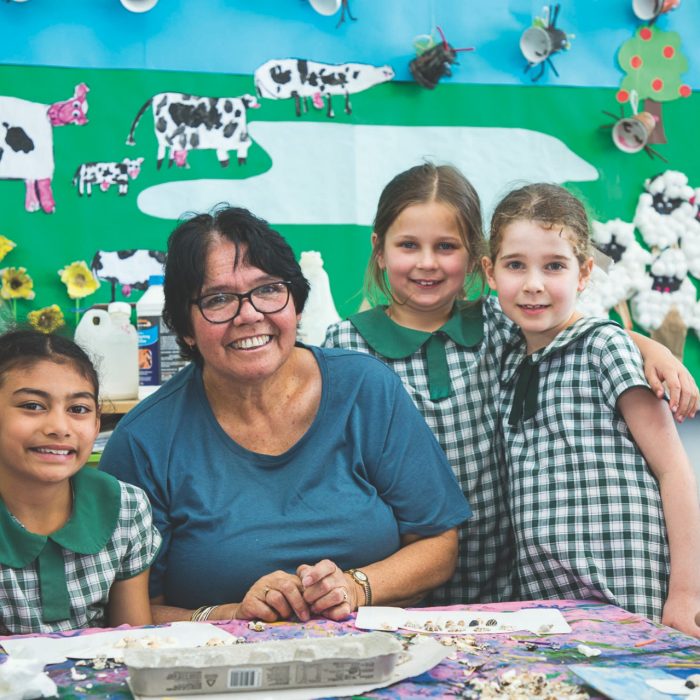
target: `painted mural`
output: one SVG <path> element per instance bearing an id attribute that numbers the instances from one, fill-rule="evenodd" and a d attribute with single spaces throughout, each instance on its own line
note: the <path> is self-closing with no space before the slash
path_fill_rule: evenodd
<path id="1" fill-rule="evenodd" d="M 630 322 L 652 334 L 662 325 L 644 315 L 661 294 L 683 292 L 684 359 L 700 379 L 699 313 L 696 296 L 700 250 L 692 234 L 698 224 L 699 155 L 687 127 L 699 121 L 700 50 L 690 30 L 700 11 L 688 2 L 650 24 L 635 17 L 630 7 L 588 9 L 572 2 L 546 6 L 520 0 L 499 0 L 468 19 L 459 12 L 460 2 L 380 3 L 354 1 L 352 22 L 319 16 L 305 1 L 260 0 L 253 12 L 243 2 L 202 0 L 197 15 L 188 15 L 184 0 L 160 4 L 140 16 L 127 12 L 117 0 L 96 11 L 81 0 L 61 15 L 45 0 L 0 5 L 0 35 L 7 35 L 5 58 L 0 67 L 0 169 L 1 235 L 11 242 L 2 265 L 31 275 L 33 296 L 14 298 L 14 313 L 20 315 L 58 302 L 70 323 L 75 309 L 139 287 L 110 281 L 86 297 L 67 295 L 57 270 L 73 261 L 92 261 L 98 252 L 163 251 L 168 234 L 183 212 L 207 210 L 221 201 L 247 207 L 275 224 L 298 251 L 319 251 L 339 315 L 358 309 L 374 208 L 381 188 L 396 173 L 424 159 L 454 163 L 472 180 L 483 198 L 486 217 L 496 200 L 512 186 L 537 179 L 563 183 L 587 200 L 599 227 L 602 246 L 629 240 L 629 251 L 640 249 L 626 283 L 603 279 L 589 300 L 625 320 L 622 302 L 631 302 Z M 686 212 L 687 228 L 667 245 L 648 237 L 638 206 L 643 194 L 658 204 L 670 171 L 685 176 L 683 203 L 668 213 L 670 223 Z M 414 81 L 410 62 L 436 45 L 444 62 L 446 38 L 476 50 L 453 55 L 431 89 Z M 521 38 L 532 28 L 545 53 L 553 32 L 566 30 L 566 44 L 536 61 L 522 49 Z M 230 22 L 237 27 L 227 43 L 215 40 Z M 31 45 L 20 41 L 23 32 L 37 38 Z M 668 276 L 676 290 L 660 292 Z M 121 46 L 110 38 L 123 29 Z"/>

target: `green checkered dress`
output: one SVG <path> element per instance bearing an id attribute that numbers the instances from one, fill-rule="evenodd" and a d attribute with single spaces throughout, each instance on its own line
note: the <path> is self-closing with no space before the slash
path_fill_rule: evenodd
<path id="1" fill-rule="evenodd" d="M 495 298 L 489 298 L 479 307 L 457 307 L 449 324 L 461 313 L 474 317 L 464 323 L 470 325 L 471 341 L 458 342 L 437 330 L 433 336 L 443 337 L 450 385 L 449 395 L 438 399 L 430 397 L 428 342 L 402 353 L 386 348 L 386 336 L 401 329 L 378 308 L 364 314 L 381 314 L 371 341 L 362 336 L 351 320 L 341 322 L 330 327 L 324 344 L 329 347 L 341 347 L 374 355 L 390 366 L 398 375 L 442 447 L 473 510 L 473 515 L 460 529 L 460 548 L 457 569 L 451 581 L 432 593 L 429 603 L 434 604 L 460 604 L 506 600 L 511 597 L 512 537 L 508 519 L 502 453 L 497 430 L 498 377 L 503 344 L 513 336 L 513 326 L 502 313 Z M 440 498 L 440 494 L 425 493 L 425 498 Z M 387 357 L 387 353 L 401 357 Z"/>
<path id="2" fill-rule="evenodd" d="M 85 468 L 71 479 L 74 492 L 73 514 L 65 527 L 48 537 L 36 535 L 25 530 L 0 501 L 0 620 L 3 633 L 15 634 L 52 632 L 106 625 L 105 610 L 113 581 L 131 578 L 149 567 L 159 548 L 161 536 L 152 524 L 150 503 L 140 488 L 121 482 L 92 468 Z M 57 568 L 41 572 L 45 561 L 42 557 L 50 547 L 55 547 Z"/>
<path id="3" fill-rule="evenodd" d="M 669 568 L 667 541 L 658 485 L 616 407 L 617 400 L 628 388 L 647 385 L 638 351 L 626 333 L 610 320 L 585 318 L 560 333 L 551 344 L 526 359 L 524 342 L 505 359 L 502 377 L 502 422 L 511 477 L 511 513 L 516 539 L 516 593 L 523 599 L 559 598 L 600 599 L 659 621 L 666 596 Z M 519 379 L 533 369 L 535 373 L 525 400 L 514 399 Z"/>

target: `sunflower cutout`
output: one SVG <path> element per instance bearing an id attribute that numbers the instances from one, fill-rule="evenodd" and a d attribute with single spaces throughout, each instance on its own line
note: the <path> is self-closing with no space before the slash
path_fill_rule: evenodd
<path id="1" fill-rule="evenodd" d="M 29 323 L 35 329 L 43 333 L 49 334 L 54 332 L 58 329 L 65 325 L 65 320 L 62 311 L 58 305 L 54 304 L 34 311 L 29 312 L 28 317 Z"/>
<path id="2" fill-rule="evenodd" d="M 7 254 L 16 246 L 15 242 L 11 240 L 4 236 L 0 235 L 0 260 L 4 259 Z"/>
<path id="3" fill-rule="evenodd" d="M 58 271 L 62 282 L 66 285 L 68 296 L 72 299 L 81 299 L 88 296 L 93 293 L 99 288 L 100 284 L 99 280 L 92 274 L 85 261 L 75 261 Z M 75 313 L 75 319 L 76 327 L 80 317 L 80 310 L 76 302 Z"/>
<path id="4" fill-rule="evenodd" d="M 0 296 L 6 300 L 12 300 L 12 310 L 15 321 L 17 317 L 17 299 L 24 299 L 29 300 L 34 299 L 35 295 L 33 288 L 33 280 L 27 273 L 26 268 L 22 267 L 8 267 L 0 270 L 1 285 L 0 290 Z"/>
<path id="5" fill-rule="evenodd" d="M 59 271 L 62 283 L 66 284 L 68 296 L 72 299 L 83 298 L 95 292 L 100 286 L 99 280 L 92 274 L 85 261 L 75 261 Z"/>

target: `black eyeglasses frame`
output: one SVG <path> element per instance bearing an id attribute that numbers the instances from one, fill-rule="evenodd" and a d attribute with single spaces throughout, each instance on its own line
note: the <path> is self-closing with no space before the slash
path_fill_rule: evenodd
<path id="1" fill-rule="evenodd" d="M 258 313 L 269 314 L 277 313 L 286 308 L 291 297 L 291 281 L 287 280 L 277 280 L 256 286 L 244 293 L 228 292 L 217 292 L 210 294 L 203 295 L 190 301 L 190 305 L 196 305 L 205 321 L 212 324 L 219 324 L 228 323 L 232 321 L 239 315 L 243 305 L 243 301 L 247 299 L 251 305 Z M 202 300 L 221 294 L 225 294 L 238 298 L 238 306 L 234 315 L 227 319 L 214 321 L 208 318 L 202 308 Z M 256 307 L 253 301 L 252 296 L 256 291 L 272 284 L 280 284 L 284 285 L 287 291 L 287 297 L 283 305 L 274 311 L 262 311 Z"/>

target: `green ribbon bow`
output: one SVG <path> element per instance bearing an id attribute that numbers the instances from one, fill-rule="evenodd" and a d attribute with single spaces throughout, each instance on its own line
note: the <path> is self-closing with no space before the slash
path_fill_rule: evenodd
<path id="1" fill-rule="evenodd" d="M 440 400 L 451 396 L 452 392 L 445 348 L 445 343 L 448 337 L 459 345 L 470 348 L 478 345 L 483 340 L 483 318 L 481 305 L 457 301 L 450 318 L 443 326 L 433 332 L 421 331 L 401 326 L 387 316 L 386 307 L 380 306 L 352 316 L 348 319 L 372 349 L 379 354 L 389 359 L 403 359 L 412 355 L 420 348 L 425 346 L 428 375 L 428 382 L 431 400 Z"/>
<path id="2" fill-rule="evenodd" d="M 518 372 L 518 376 L 514 392 L 513 403 L 508 421 L 510 426 L 515 426 L 522 420 L 527 420 L 536 414 L 538 405 L 539 373 L 539 363 L 534 363 L 530 357 L 526 357 L 520 365 Z"/>
<path id="3" fill-rule="evenodd" d="M 8 511 L 4 503 L 0 498 L 0 563 L 11 568 L 26 568 L 36 560 L 42 608 L 42 620 L 47 623 L 70 618 L 70 601 L 65 572 L 63 548 L 79 554 L 97 554 L 103 549 L 111 537 L 117 524 L 121 503 L 121 486 L 114 477 L 90 467 L 85 467 L 71 478 L 74 496 L 72 516 L 63 527 L 49 535 L 41 535 L 30 532 Z"/>

